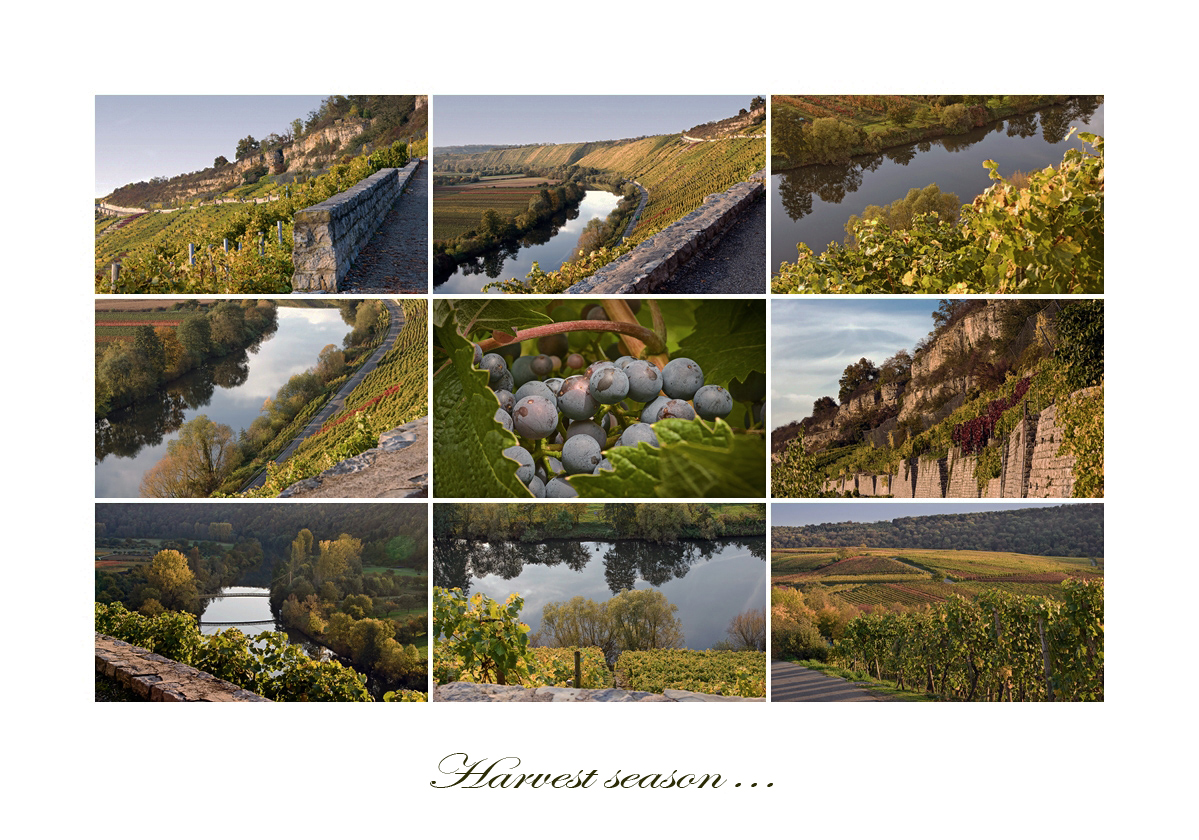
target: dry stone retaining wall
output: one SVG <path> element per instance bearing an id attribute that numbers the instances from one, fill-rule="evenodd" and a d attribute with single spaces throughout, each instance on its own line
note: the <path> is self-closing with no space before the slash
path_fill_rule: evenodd
<path id="1" fill-rule="evenodd" d="M 119 639 L 95 633 L 95 659 L 96 673 L 112 679 L 144 700 L 174 702 L 206 702 L 223 701 L 246 702 L 271 702 L 265 698 L 197 669 L 174 661 Z"/>
<path id="2" fill-rule="evenodd" d="M 412 160 L 402 169 L 388 168 L 380 170 L 349 189 L 313 206 L 297 212 L 294 221 L 293 261 L 295 268 L 292 283 L 293 292 L 337 292 L 362 248 L 367 244 L 414 173 L 420 160 Z"/>
<path id="3" fill-rule="evenodd" d="M 1073 492 L 1075 456 L 1066 454 L 1059 455 L 1063 434 L 1057 423 L 1056 406 L 1049 406 L 1040 415 L 1026 416 L 1020 419 L 1006 441 L 998 445 L 1003 447 L 1000 476 L 987 481 L 980 490 L 974 474 L 977 457 L 963 454 L 960 448 L 953 447 L 946 458 L 936 459 L 923 457 L 902 462 L 895 474 L 871 474 L 859 473 L 849 477 L 831 479 L 825 482 L 824 489 L 840 494 L 857 492 L 861 497 L 890 496 L 897 498 L 1069 498 Z"/>
<path id="4" fill-rule="evenodd" d="M 652 292 L 665 283 L 684 265 L 727 230 L 766 190 L 762 181 L 753 180 L 737 184 L 725 192 L 708 196 L 700 207 L 640 244 L 632 251 L 566 290 L 570 294 L 598 294 L 611 295 Z"/>

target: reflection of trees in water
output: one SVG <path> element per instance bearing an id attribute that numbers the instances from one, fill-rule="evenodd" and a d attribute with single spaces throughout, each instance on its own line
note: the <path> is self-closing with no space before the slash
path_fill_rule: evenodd
<path id="1" fill-rule="evenodd" d="M 563 565 L 575 572 L 582 572 L 592 559 L 594 547 L 603 546 L 604 577 L 612 594 L 633 588 L 639 579 L 657 588 L 674 579 L 682 579 L 695 562 L 711 560 L 718 552 L 733 547 L 748 551 L 755 558 L 765 560 L 767 553 L 765 537 L 704 541 L 682 541 L 672 544 L 658 544 L 645 541 L 629 540 L 605 543 L 558 541 L 536 544 L 503 542 L 485 543 L 435 538 L 433 553 L 433 584 L 447 588 L 458 588 L 469 594 L 470 579 L 494 575 L 510 580 L 519 576 L 527 565 L 552 566 Z"/>
<path id="2" fill-rule="evenodd" d="M 920 152 L 929 152 L 935 143 L 951 153 L 961 152 L 981 142 L 992 133 L 1004 133 L 1008 136 L 1027 138 L 1035 136 L 1039 124 L 1044 140 L 1052 145 L 1063 142 L 1073 121 L 1090 122 L 1100 104 L 1097 97 L 1075 97 L 1064 104 L 1013 117 L 958 135 L 947 135 L 885 150 L 882 154 L 858 157 L 844 165 L 810 165 L 784 172 L 778 185 L 782 206 L 792 220 L 797 221 L 813 212 L 814 196 L 829 204 L 838 204 L 862 185 L 863 173 L 877 170 L 885 159 L 906 167 Z"/>
<path id="3" fill-rule="evenodd" d="M 185 421 L 187 412 L 197 410 L 209 404 L 217 387 L 229 389 L 239 387 L 247 381 L 249 373 L 248 349 L 257 350 L 259 345 L 255 343 L 248 348 L 226 355 L 166 384 L 141 401 L 111 414 L 105 421 L 97 421 L 95 429 L 95 457 L 98 464 L 109 455 L 132 458 L 144 448 L 161 444 L 165 437 L 177 431 Z"/>

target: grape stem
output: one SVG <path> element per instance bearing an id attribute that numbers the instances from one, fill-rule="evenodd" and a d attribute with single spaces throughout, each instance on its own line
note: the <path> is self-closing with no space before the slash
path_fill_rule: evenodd
<path id="1" fill-rule="evenodd" d="M 503 346 L 551 335 L 568 333 L 574 331 L 613 332 L 634 337 L 645 343 L 650 354 L 665 353 L 665 345 L 654 331 L 635 323 L 616 321 L 579 320 L 542 325 L 519 331 L 508 340 L 502 341 L 493 337 L 479 343 L 484 353 L 489 352 Z"/>

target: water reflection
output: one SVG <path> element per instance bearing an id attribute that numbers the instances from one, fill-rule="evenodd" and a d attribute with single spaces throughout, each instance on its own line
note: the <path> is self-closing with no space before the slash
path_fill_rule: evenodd
<path id="1" fill-rule="evenodd" d="M 1075 97 L 1066 103 L 991 124 L 960 135 L 940 137 L 886 150 L 879 154 L 855 157 L 848 165 L 810 165 L 773 175 L 776 211 L 772 218 L 772 262 L 795 261 L 795 244 L 803 241 L 819 253 L 831 242 L 844 242 L 844 225 L 850 215 L 860 215 L 868 204 L 885 205 L 906 195 L 908 190 L 936 183 L 943 192 L 953 192 L 966 204 L 991 184 L 982 162 L 987 159 L 999 161 L 1001 174 L 1009 176 L 1016 170 L 1030 171 L 1060 162 L 1071 126 L 1103 135 L 1103 109 L 1097 97 Z M 970 154 L 953 157 L 969 150 Z"/>
<path id="2" fill-rule="evenodd" d="M 539 628 L 542 610 L 547 603 L 565 601 L 577 595 L 600 602 L 623 590 L 655 588 L 677 607 L 687 647 L 706 650 L 724 639 L 732 617 L 748 610 L 764 608 L 766 600 L 766 544 L 765 537 L 706 541 L 688 541 L 662 545 L 639 541 L 595 542 L 558 541 L 533 545 L 517 543 L 482 543 L 459 540 L 435 540 L 433 555 L 434 584 L 439 586 L 479 592 L 502 602 L 513 592 L 525 598 L 521 617 L 535 633 Z"/>
<path id="3" fill-rule="evenodd" d="M 547 272 L 556 270 L 569 259 L 576 248 L 583 229 L 594 218 L 606 218 L 621 200 L 619 195 L 602 190 L 586 190 L 580 204 L 557 213 L 547 223 L 532 230 L 518 243 L 505 246 L 459 265 L 456 270 L 439 277 L 435 269 L 434 282 L 437 292 L 450 294 L 478 292 L 491 279 L 524 279 L 531 269 L 533 262 L 538 262 L 540 268 Z"/>

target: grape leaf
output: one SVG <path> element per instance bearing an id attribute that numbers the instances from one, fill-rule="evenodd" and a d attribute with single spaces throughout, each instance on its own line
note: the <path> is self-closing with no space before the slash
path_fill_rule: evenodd
<path id="1" fill-rule="evenodd" d="M 637 447 L 613 447 L 606 455 L 616 469 L 593 475 L 574 476 L 569 481 L 582 497 L 664 498 L 735 497 L 761 497 L 765 495 L 765 440 L 759 435 L 735 434 L 730 426 L 721 419 L 709 425 L 700 420 L 666 419 L 653 425 L 661 445 L 657 449 L 641 442 Z"/>
<path id="2" fill-rule="evenodd" d="M 523 301 L 504 297 L 497 299 L 466 299 L 453 301 L 457 323 L 462 332 L 469 335 L 488 335 L 496 329 L 514 334 L 521 329 L 552 322 L 551 318 L 545 313 L 543 301 Z"/>
<path id="3" fill-rule="evenodd" d="M 694 330 L 679 343 L 679 353 L 671 356 L 685 356 L 697 362 L 703 371 L 705 383 L 719 385 L 726 388 L 733 379 L 744 379 L 752 371 L 766 372 L 765 301 L 727 300 L 704 300 L 695 312 L 696 325 Z"/>
<path id="4" fill-rule="evenodd" d="M 508 497 L 529 498 L 532 494 L 516 477 L 517 463 L 502 456 L 503 449 L 517 444 L 516 436 L 493 419 L 499 405 L 494 393 L 487 386 L 487 372 L 473 368 L 473 346 L 454 330 L 451 324 L 443 321 L 443 326 L 434 328 L 434 341 L 449 354 L 449 362 L 434 376 L 433 419 L 433 490 L 437 497 Z"/>

